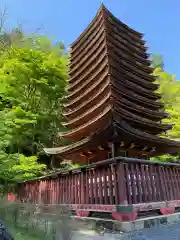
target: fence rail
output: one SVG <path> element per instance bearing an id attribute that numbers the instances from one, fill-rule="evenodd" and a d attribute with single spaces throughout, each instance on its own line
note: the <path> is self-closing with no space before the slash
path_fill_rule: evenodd
<path id="1" fill-rule="evenodd" d="M 170 163 L 166 164 L 137 159 L 120 158 L 110 159 L 88 166 L 84 168 L 71 171 L 62 172 L 48 177 L 48 179 L 43 178 L 39 180 L 25 182 L 20 184 L 18 194 L 19 199 L 24 202 L 29 202 L 39 204 L 59 204 L 82 205 L 127 205 L 132 206 L 130 205 L 166 202 L 177 200 L 180 200 L 180 164 L 176 164 Z"/>

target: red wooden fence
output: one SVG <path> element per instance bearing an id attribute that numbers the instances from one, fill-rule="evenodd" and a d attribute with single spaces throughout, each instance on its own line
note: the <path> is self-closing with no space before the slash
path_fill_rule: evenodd
<path id="1" fill-rule="evenodd" d="M 117 213 L 122 215 L 122 212 L 126 214 L 130 212 L 148 211 L 156 209 L 161 211 L 161 213 L 172 213 L 176 207 L 180 206 L 180 164 L 166 163 L 157 163 L 144 160 L 119 157 L 114 159 L 105 160 L 96 164 L 90 165 L 84 168 L 63 172 L 33 181 L 29 181 L 19 184 L 18 196 L 21 201 L 39 204 L 65 204 L 71 206 L 72 209 L 78 212 L 86 212 L 88 216 L 90 211 L 104 211 Z"/>

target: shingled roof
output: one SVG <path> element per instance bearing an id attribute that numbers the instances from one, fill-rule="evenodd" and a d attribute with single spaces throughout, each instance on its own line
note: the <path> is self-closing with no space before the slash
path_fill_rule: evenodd
<path id="1" fill-rule="evenodd" d="M 128 146 L 133 142 L 136 147 L 138 152 L 140 148 L 147 149 L 148 155 L 156 155 L 178 151 L 180 143 L 175 141 L 159 137 L 160 134 L 172 128 L 172 125 L 161 123 L 162 119 L 168 117 L 168 114 L 163 111 L 163 105 L 160 100 L 161 96 L 155 92 L 158 88 L 158 85 L 154 83 L 155 79 L 147 51 L 142 34 L 130 28 L 119 20 L 102 5 L 95 17 L 89 25 L 74 43 L 70 47 L 70 59 L 69 84 L 67 100 L 64 115 L 66 119 L 64 126 L 67 127 L 67 131 L 59 134 L 61 137 L 76 141 L 73 144 L 66 146 L 49 149 L 44 149 L 47 154 L 59 154 L 63 156 L 71 155 L 88 151 L 111 141 L 118 143 L 124 142 L 124 145 Z"/>

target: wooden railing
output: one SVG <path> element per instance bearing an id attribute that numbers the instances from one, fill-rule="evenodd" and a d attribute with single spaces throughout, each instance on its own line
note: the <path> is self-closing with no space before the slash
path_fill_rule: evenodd
<path id="1" fill-rule="evenodd" d="M 80 209 L 83 210 L 87 209 L 92 211 L 101 209 L 103 211 L 116 211 L 114 206 L 133 206 L 138 211 L 143 211 L 155 209 L 171 209 L 180 205 L 180 178 L 180 164 L 151 162 L 146 160 L 134 159 L 120 157 L 102 161 L 96 164 L 90 165 L 84 168 L 59 173 L 34 181 L 30 181 L 19 184 L 18 196 L 21 201 L 42 204 L 67 204 L 76 210 Z M 107 207 L 113 206 L 111 209 Z"/>

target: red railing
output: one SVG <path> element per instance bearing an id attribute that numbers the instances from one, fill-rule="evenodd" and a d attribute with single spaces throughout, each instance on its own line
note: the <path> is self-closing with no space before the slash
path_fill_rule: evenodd
<path id="1" fill-rule="evenodd" d="M 115 211 L 115 208 L 108 208 L 108 206 L 132 206 L 139 211 L 149 209 L 149 205 L 153 209 L 170 208 L 179 206 L 180 194 L 180 164 L 166 163 L 158 163 L 137 159 L 131 159 L 119 157 L 114 159 L 105 160 L 96 164 L 93 164 L 83 168 L 65 172 L 58 173 L 43 179 L 25 182 L 20 184 L 18 193 L 19 199 L 24 202 L 29 202 L 39 204 L 67 204 L 71 206 L 75 209 L 94 209 L 103 210 L 103 205 L 107 211 Z M 176 200 L 177 201 L 172 203 L 172 200 Z M 167 205 L 167 203 L 172 205 Z"/>

